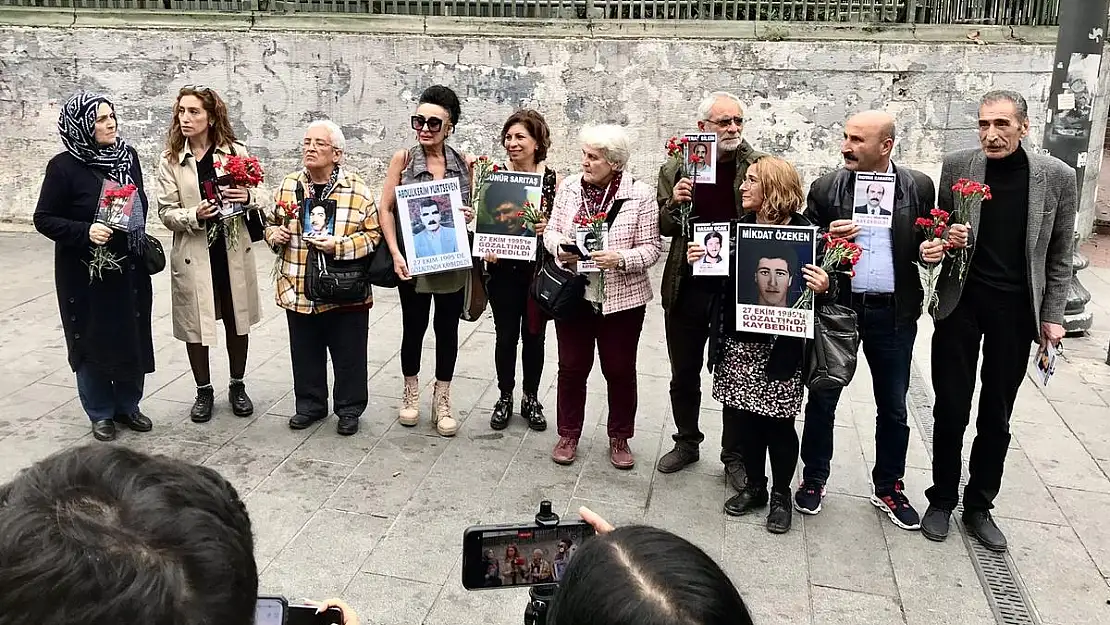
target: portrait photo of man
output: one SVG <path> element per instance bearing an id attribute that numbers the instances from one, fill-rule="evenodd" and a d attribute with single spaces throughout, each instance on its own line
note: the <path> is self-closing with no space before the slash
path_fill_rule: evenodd
<path id="1" fill-rule="evenodd" d="M 800 266 L 798 251 L 790 244 L 768 244 L 749 249 L 747 253 L 747 270 L 741 270 L 740 276 L 751 270 L 752 289 L 738 289 L 737 297 L 739 304 L 745 304 L 772 307 L 791 307 L 804 286 L 804 281 L 800 275 Z"/>
<path id="2" fill-rule="evenodd" d="M 723 237 L 719 232 L 711 231 L 705 235 L 703 242 L 706 252 L 700 262 L 703 264 L 717 264 L 723 262 L 723 257 L 721 253 L 723 245 Z"/>
<path id="3" fill-rule="evenodd" d="M 863 197 L 859 197 L 858 188 L 854 212 L 857 214 L 879 216 L 892 216 L 892 211 L 888 208 L 884 208 L 884 199 L 886 195 L 886 186 L 879 182 L 868 182 L 864 188 Z"/>
<path id="4" fill-rule="evenodd" d="M 504 183 L 491 183 L 483 193 L 482 213 L 479 218 L 478 232 L 489 234 L 525 236 L 533 233 L 525 227 L 524 218 L 519 214 L 523 211 L 525 202 L 528 201 L 527 189 L 524 185 Z"/>
<path id="5" fill-rule="evenodd" d="M 418 200 L 419 221 L 413 221 L 413 231 L 414 253 L 416 258 L 423 258 L 457 252 L 458 248 L 456 238 L 455 228 L 443 226 L 444 216 L 439 204 L 431 197 Z"/>
<path id="6" fill-rule="evenodd" d="M 303 237 L 307 239 L 330 236 L 332 234 L 334 215 L 334 208 L 329 212 L 327 203 L 317 201 L 312 199 L 306 199 L 306 205 L 305 212 L 303 216 Z"/>

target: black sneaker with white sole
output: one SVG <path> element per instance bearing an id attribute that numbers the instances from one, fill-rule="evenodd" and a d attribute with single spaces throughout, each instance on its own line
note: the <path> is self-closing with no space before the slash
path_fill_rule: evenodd
<path id="1" fill-rule="evenodd" d="M 799 512 L 806 515 L 816 515 L 821 511 L 822 505 L 822 501 L 826 493 L 825 485 L 814 481 L 803 481 L 794 495 L 794 508 Z"/>
<path id="2" fill-rule="evenodd" d="M 904 493 L 904 484 L 897 480 L 892 490 L 886 491 L 878 491 L 870 497 L 871 503 L 886 513 L 892 522 L 897 526 L 906 530 L 918 530 L 922 526 L 919 515 L 909 502 Z"/>

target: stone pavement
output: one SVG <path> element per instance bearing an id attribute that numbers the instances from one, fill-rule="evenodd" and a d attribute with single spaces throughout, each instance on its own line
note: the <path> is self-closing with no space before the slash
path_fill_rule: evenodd
<path id="1" fill-rule="evenodd" d="M 254 330 L 247 383 L 257 408 L 255 418 L 235 418 L 222 400 L 212 423 L 193 425 L 186 416 L 194 391 L 183 346 L 171 338 L 167 271 L 155 277 L 155 337 L 158 371 L 148 378 L 144 409 L 156 423 L 152 434 L 122 433 L 119 444 L 205 463 L 229 477 L 244 496 L 255 524 L 262 590 L 297 597 L 346 596 L 371 625 L 462 624 L 506 625 L 521 622 L 526 590 L 466 592 L 459 582 L 461 533 L 470 524 L 531 520 L 540 499 L 551 499 L 559 513 L 587 504 L 617 524 L 643 522 L 671 529 L 695 541 L 721 562 L 752 606 L 759 624 L 965 625 L 995 622 L 962 535 L 937 544 L 896 528 L 867 501 L 875 422 L 865 362 L 839 407 L 833 475 L 824 511 L 818 517 L 799 518 L 790 534 L 775 537 L 764 530 L 761 517 L 727 519 L 720 509 L 728 494 L 719 460 L 720 406 L 707 399 L 703 415 L 708 438 L 700 464 L 673 476 L 654 472 L 655 458 L 670 448 L 668 368 L 659 304 L 651 304 L 639 355 L 640 404 L 637 435 L 631 443 L 639 464 L 629 473 L 612 470 L 606 458 L 604 382 L 598 374 L 591 381 L 587 430 L 577 465 L 559 468 L 548 459 L 555 432 L 532 433 L 518 417 L 503 433 L 488 429 L 489 410 L 495 399 L 492 318 L 461 325 L 461 350 L 453 395 L 463 425 L 454 439 L 438 438 L 427 421 L 413 430 L 394 425 L 401 384 L 397 354 L 400 340 L 399 304 L 393 290 L 378 291 L 369 348 L 371 403 L 358 436 L 337 437 L 334 418 L 300 433 L 285 426 L 293 407 L 285 320 L 267 292 L 264 322 Z M 1103 527 L 1110 516 L 1110 367 L 1103 365 L 1110 328 L 1110 266 L 1087 269 L 1081 277 L 1094 296 L 1096 329 L 1092 337 L 1066 340 L 1066 360 L 1044 392 L 1030 379 L 1022 387 L 1014 418 L 1014 437 L 997 514 L 1011 541 L 1013 560 L 1040 622 L 1052 625 L 1110 623 L 1110 529 Z M 53 288 L 50 243 L 34 233 L 0 233 L 0 265 L 10 267 L 0 289 L 0 481 L 57 449 L 93 442 L 67 365 Z M 923 512 L 930 456 L 919 425 L 931 417 L 915 410 L 906 479 L 912 500 Z M 543 399 L 554 424 L 555 337 L 550 331 Z M 930 323 L 922 320 L 916 354 L 918 372 L 928 380 Z M 214 349 L 214 382 L 221 386 L 227 375 L 226 357 Z M 256 247 L 260 276 L 268 276 L 271 258 L 263 247 Z M 429 348 L 424 362 L 425 380 L 433 367 Z"/>

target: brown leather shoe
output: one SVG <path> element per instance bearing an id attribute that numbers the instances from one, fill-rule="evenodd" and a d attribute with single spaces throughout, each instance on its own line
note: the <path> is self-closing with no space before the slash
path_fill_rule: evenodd
<path id="1" fill-rule="evenodd" d="M 562 465 L 571 465 L 575 460 L 578 443 L 578 439 L 569 437 L 562 436 L 559 440 L 552 453 L 552 458 L 555 463 Z"/>
<path id="2" fill-rule="evenodd" d="M 626 470 L 633 468 L 634 464 L 634 460 L 633 455 L 629 447 L 627 439 L 617 438 L 610 438 L 610 460 L 612 465 L 617 469 Z"/>

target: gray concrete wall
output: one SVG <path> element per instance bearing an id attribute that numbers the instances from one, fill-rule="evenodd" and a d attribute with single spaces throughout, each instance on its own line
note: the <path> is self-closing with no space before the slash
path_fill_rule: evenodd
<path id="1" fill-rule="evenodd" d="M 736 92 L 748 103 L 746 137 L 754 146 L 794 161 L 807 182 L 838 163 L 842 122 L 849 113 L 870 107 L 885 107 L 899 119 L 897 161 L 936 176 L 943 152 L 976 144 L 976 97 L 990 88 L 1013 88 L 1029 96 L 1034 124 L 1030 141 L 1039 144 L 1055 39 L 1055 29 L 933 27 L 635 22 L 504 22 L 455 18 L 343 17 L 157 14 L 0 9 L 0 116 L 0 144 L 8 160 L 0 170 L 0 221 L 27 222 L 32 211 L 46 161 L 61 148 L 55 125 L 60 103 L 78 88 L 107 92 L 117 104 L 123 135 L 140 150 L 150 192 L 154 192 L 154 161 L 161 150 L 177 87 L 190 83 L 215 87 L 228 101 L 239 137 L 262 159 L 273 179 L 298 166 L 301 132 L 308 121 L 325 116 L 341 124 L 347 136 L 349 161 L 377 189 L 390 153 L 415 141 L 407 121 L 420 90 L 436 82 L 453 86 L 463 99 L 463 117 L 453 144 L 478 153 L 502 155 L 497 139 L 502 121 L 516 108 L 538 108 L 552 125 L 554 145 L 550 160 L 565 171 L 577 168 L 576 132 L 588 122 L 613 121 L 629 125 L 636 141 L 631 170 L 653 185 L 666 137 L 690 130 L 698 101 L 708 90 L 723 88 Z"/>

